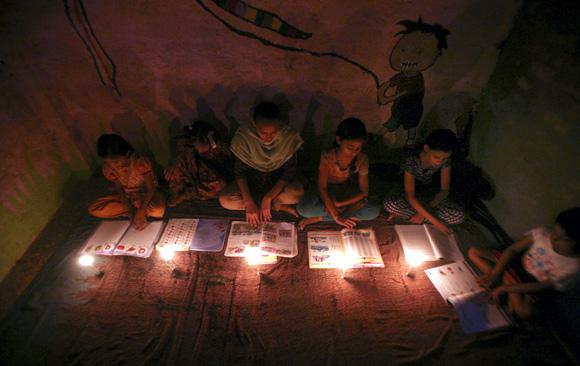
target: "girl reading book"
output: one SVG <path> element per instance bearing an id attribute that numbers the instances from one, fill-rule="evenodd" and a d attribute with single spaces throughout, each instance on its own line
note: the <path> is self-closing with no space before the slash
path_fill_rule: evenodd
<path id="1" fill-rule="evenodd" d="M 255 225 L 261 222 L 268 222 L 272 217 L 271 210 L 283 211 L 297 217 L 295 206 L 303 195 L 303 187 L 295 178 L 297 167 L 297 152 L 304 142 L 299 134 L 289 126 L 282 123 L 278 106 L 270 102 L 261 102 L 254 110 L 253 121 L 249 126 L 238 129 L 231 143 L 231 150 L 235 158 L 234 169 L 235 182 L 224 189 L 219 197 L 220 203 L 224 208 L 231 210 L 245 210 L 247 222 Z"/>
<path id="2" fill-rule="evenodd" d="M 301 229 L 312 223 L 334 220 L 338 224 L 347 228 L 354 228 L 359 220 L 371 220 L 378 216 L 380 207 L 367 201 L 369 193 L 369 181 L 368 177 L 369 167 L 368 157 L 361 151 L 367 139 L 366 128 L 362 121 L 356 118 L 349 118 L 344 120 L 338 125 L 333 149 L 326 151 L 321 154 L 318 172 L 318 194 L 313 193 L 306 196 L 297 206 L 298 212 L 305 218 L 298 223 Z"/>

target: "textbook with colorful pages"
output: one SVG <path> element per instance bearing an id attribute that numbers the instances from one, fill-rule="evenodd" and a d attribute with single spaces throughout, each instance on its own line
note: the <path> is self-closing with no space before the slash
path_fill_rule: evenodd
<path id="1" fill-rule="evenodd" d="M 284 222 L 272 222 L 255 225 L 242 221 L 233 221 L 231 226 L 224 255 L 232 257 L 246 257 L 249 251 L 266 256 L 294 257 L 298 254 L 297 239 L 297 233 L 294 223 Z"/>
<path id="2" fill-rule="evenodd" d="M 308 238 L 309 262 L 309 268 L 315 269 L 334 268 L 351 268 L 384 267 L 382 257 L 378 247 L 375 234 L 372 228 L 365 229 L 343 229 L 339 231 L 308 231 Z"/>
<path id="3" fill-rule="evenodd" d="M 449 302 L 456 310 L 463 331 L 467 334 L 493 330 L 507 327 L 513 324 L 511 319 L 498 304 L 493 301 L 489 292 L 477 283 L 477 276 L 467 262 L 463 261 L 425 270 L 426 274 L 445 301 Z"/>
<path id="4" fill-rule="evenodd" d="M 155 247 L 159 250 L 167 248 L 173 251 L 190 251 L 188 250 L 211 252 L 218 252 L 222 250 L 229 221 L 225 219 L 183 218 L 173 218 L 168 220 L 162 235 Z"/>
<path id="5" fill-rule="evenodd" d="M 141 231 L 135 229 L 128 220 L 116 220 L 114 221 L 102 221 L 97 228 L 85 243 L 85 244 L 80 254 L 99 255 L 119 255 L 132 256 L 146 258 L 150 256 L 163 228 L 164 221 L 152 221 Z"/>

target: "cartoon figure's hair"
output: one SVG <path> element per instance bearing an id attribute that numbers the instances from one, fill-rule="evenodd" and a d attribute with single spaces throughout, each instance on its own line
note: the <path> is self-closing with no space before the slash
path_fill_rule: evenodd
<path id="1" fill-rule="evenodd" d="M 580 252 L 580 207 L 576 207 L 561 212 L 556 218 L 556 223 L 560 224 L 564 230 L 567 236 L 574 240 L 576 244 L 576 252 Z"/>
<path id="2" fill-rule="evenodd" d="M 360 139 L 366 142 L 367 136 L 367 132 L 366 128 L 364 124 L 360 119 L 351 117 L 343 120 L 337 127 L 336 136 L 343 140 L 349 140 Z"/>
<path id="3" fill-rule="evenodd" d="M 447 49 L 447 41 L 446 37 L 450 34 L 449 30 L 448 30 L 439 24 L 433 24 L 423 23 L 422 19 L 420 16 L 417 21 L 409 20 L 403 20 L 397 23 L 405 27 L 405 29 L 395 34 L 395 36 L 401 35 L 405 35 L 417 31 L 418 31 L 435 35 L 433 36 L 438 40 L 438 45 L 437 45 L 440 55 L 443 49 Z"/>
<path id="4" fill-rule="evenodd" d="M 269 121 L 280 120 L 280 111 L 278 107 L 275 103 L 271 102 L 261 102 L 254 108 L 253 117 L 254 122 L 257 122 L 259 120 L 265 120 Z"/>
<path id="5" fill-rule="evenodd" d="M 426 139 L 424 144 L 428 146 L 432 150 L 447 152 L 452 152 L 456 149 L 457 145 L 457 140 L 456 136 L 454 132 L 448 129 L 438 129 L 431 132 Z"/>
<path id="6" fill-rule="evenodd" d="M 97 143 L 97 153 L 99 157 L 104 158 L 109 157 L 126 156 L 131 153 L 135 151 L 133 147 L 123 138 L 116 134 L 104 134 L 99 137 Z"/>

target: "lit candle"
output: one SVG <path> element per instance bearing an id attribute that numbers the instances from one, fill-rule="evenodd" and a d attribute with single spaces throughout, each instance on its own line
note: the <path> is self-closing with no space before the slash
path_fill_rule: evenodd
<path id="1" fill-rule="evenodd" d="M 409 265 L 408 271 L 407 271 L 405 275 L 408 276 L 413 276 L 413 268 L 419 266 L 425 260 L 425 256 L 422 254 L 417 252 L 411 251 L 410 251 L 406 253 L 406 260 Z"/>
<path id="2" fill-rule="evenodd" d="M 345 279 L 346 271 L 352 267 L 353 262 L 354 262 L 352 258 L 345 253 L 340 258 L 337 264 L 339 268 L 343 269 L 342 270 L 341 279 Z"/>

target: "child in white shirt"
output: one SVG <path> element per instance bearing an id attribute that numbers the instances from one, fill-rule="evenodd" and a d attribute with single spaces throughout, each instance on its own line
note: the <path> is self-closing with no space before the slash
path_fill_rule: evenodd
<path id="1" fill-rule="evenodd" d="M 535 294 L 550 289 L 565 291 L 577 282 L 580 278 L 580 206 L 561 212 L 557 217 L 554 227 L 550 230 L 543 228 L 534 229 L 527 233 L 525 237 L 510 246 L 500 254 L 486 249 L 473 247 L 469 251 L 468 255 L 471 260 L 484 274 L 479 278 L 481 283 L 492 290 L 493 297 L 497 299 L 504 294 L 508 295 L 507 303 L 510 310 L 522 319 L 527 319 L 533 316 L 537 310 Z M 521 256 L 521 265 L 524 278 L 527 274 L 527 280 L 520 280 L 509 267 L 511 260 Z"/>

